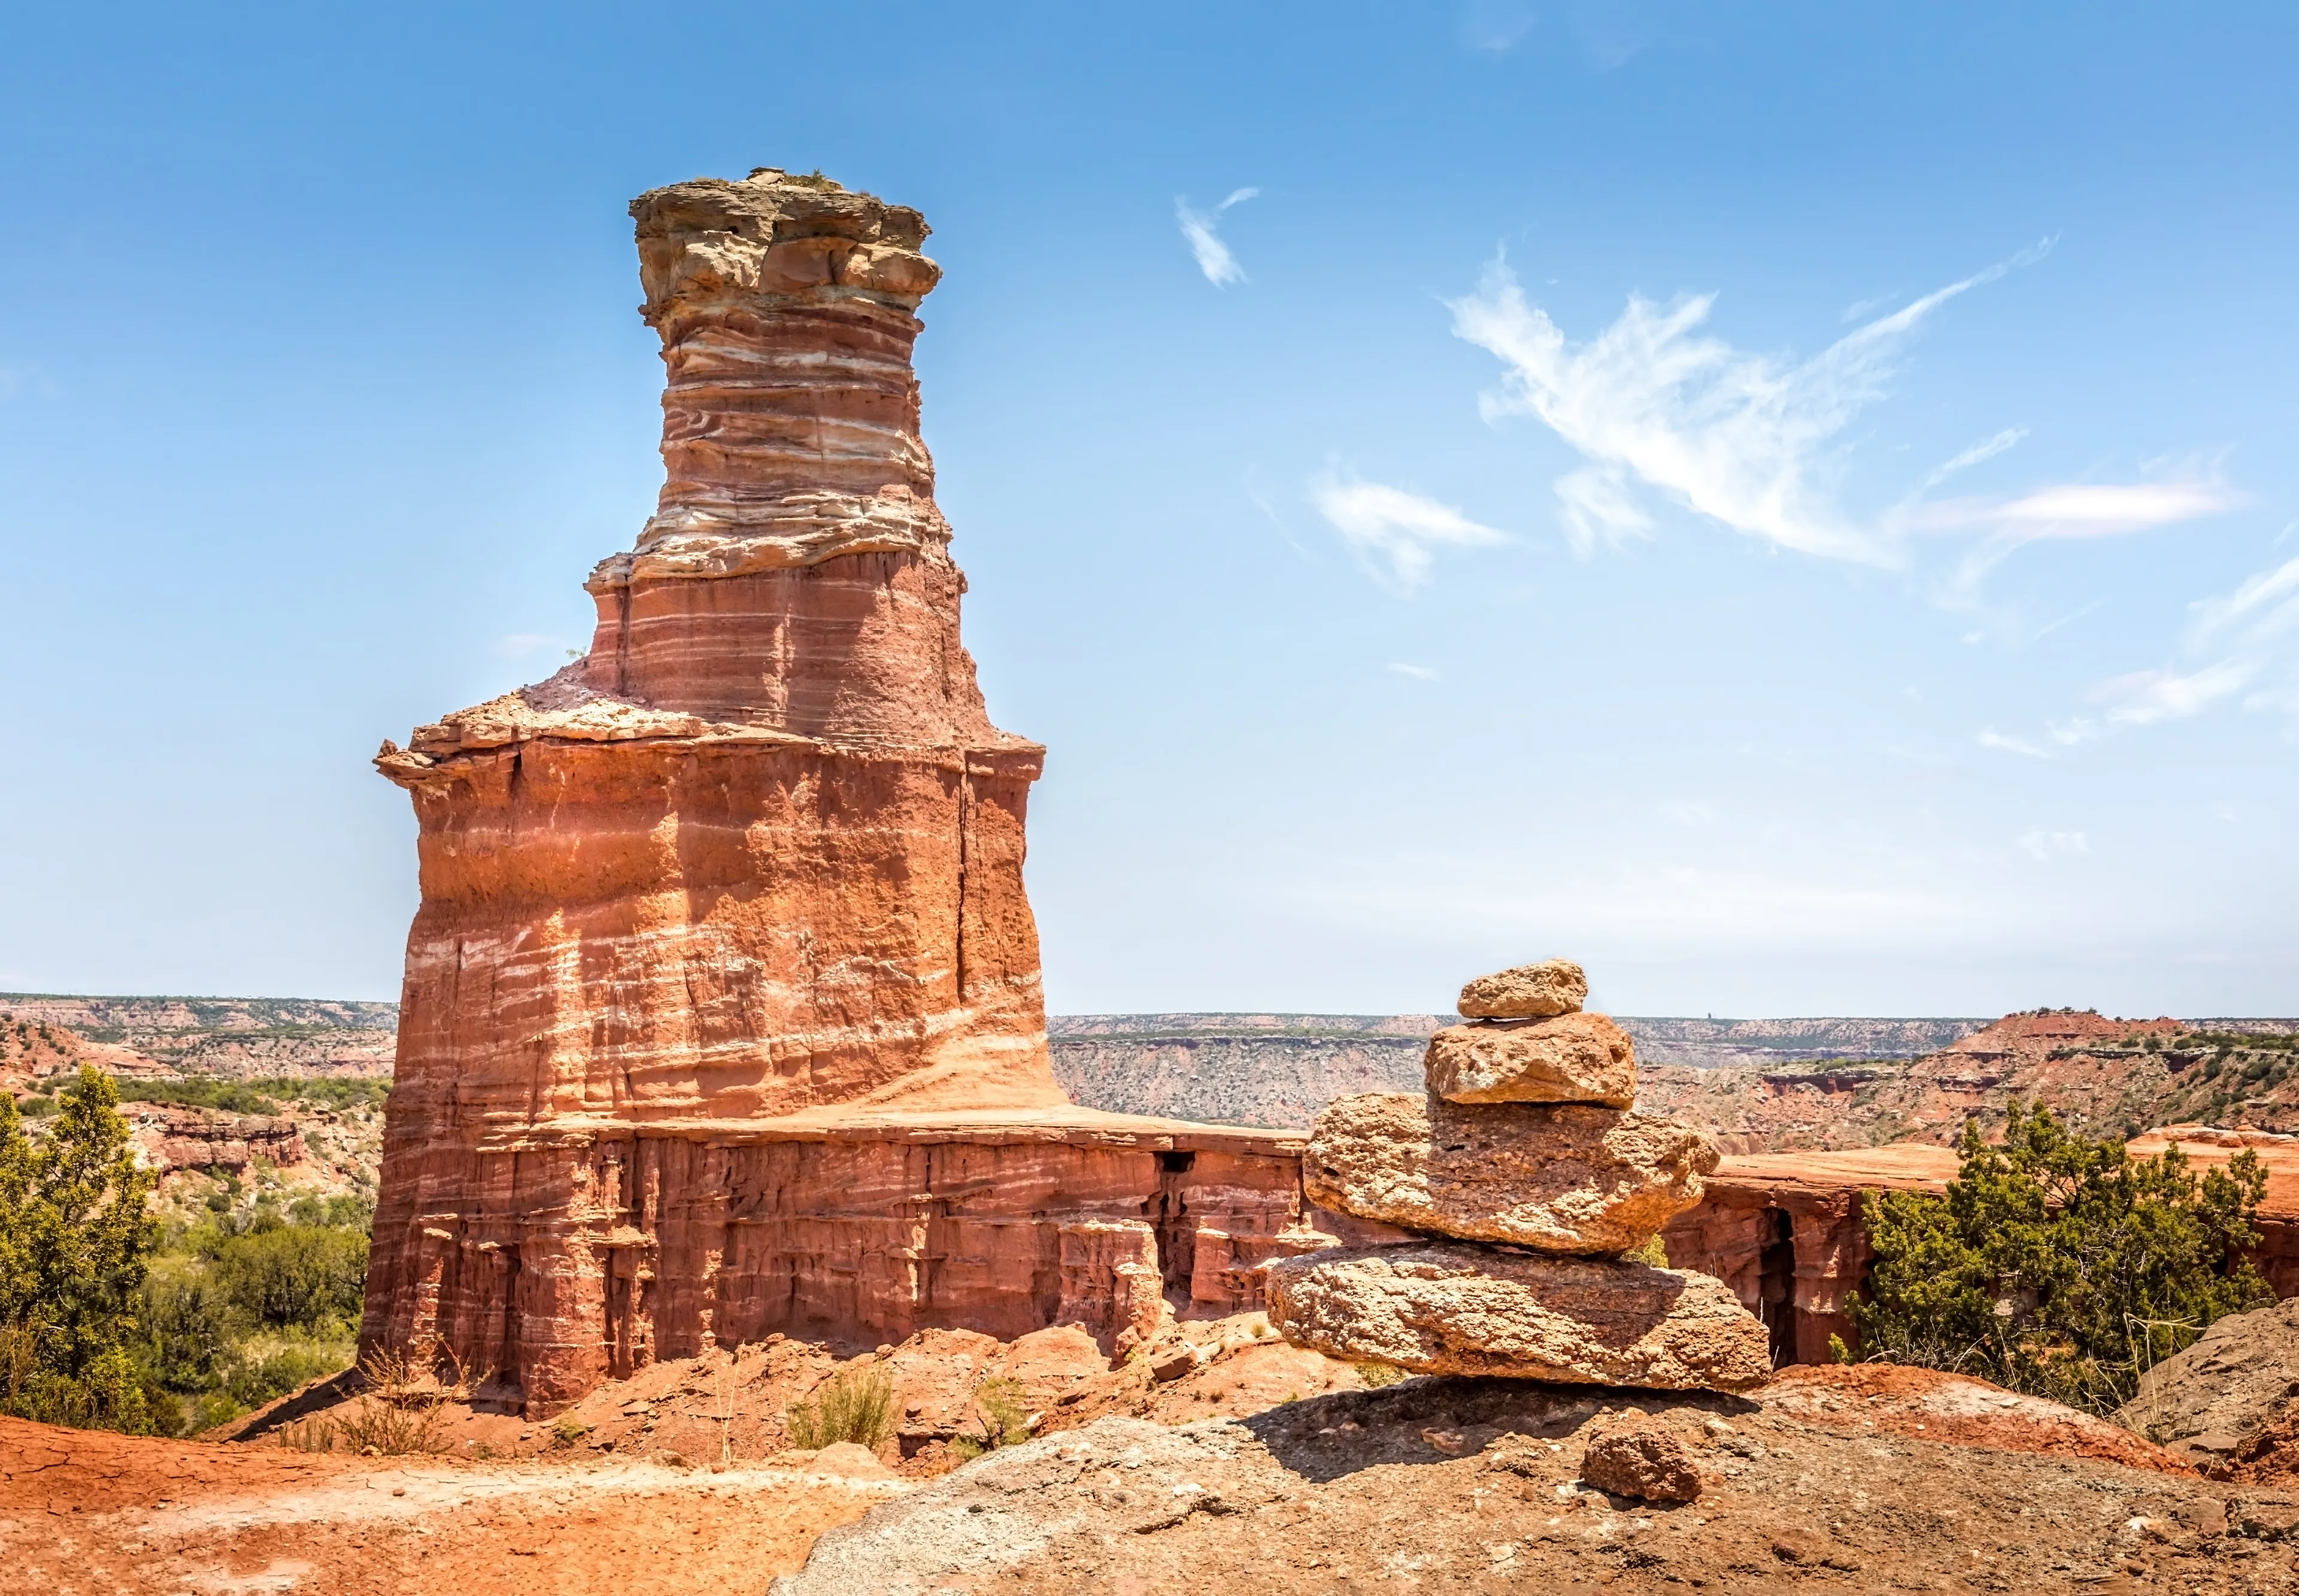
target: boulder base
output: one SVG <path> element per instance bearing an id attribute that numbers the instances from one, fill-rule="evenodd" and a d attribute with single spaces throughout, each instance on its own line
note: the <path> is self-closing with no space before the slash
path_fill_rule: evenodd
<path id="1" fill-rule="evenodd" d="M 1636 1081 L 1632 1043 L 1628 1034 L 1606 1015 L 1577 1012 L 1542 1018 L 1463 1025 L 1440 1029 L 1432 1037 L 1425 1065 L 1429 1090 L 1458 1103 L 1579 1102 L 1628 1108 L 1636 1101 Z"/>
<path id="2" fill-rule="evenodd" d="M 1417 1231 L 1568 1253 L 1610 1253 L 1639 1248 L 1673 1216 L 1700 1202 L 1703 1176 L 1716 1168 L 1718 1152 L 1706 1134 L 1672 1122 L 1606 1107 L 1506 1103 L 1465 1107 L 1417 1093 L 1371 1093 L 1336 1099 L 1319 1115 L 1303 1165 L 1304 1190 L 1319 1205 Z"/>
<path id="3" fill-rule="evenodd" d="M 1605 1259 L 1556 1258 L 1442 1242 L 1414 1245 L 1336 1249 L 1274 1262 L 1268 1267 L 1269 1319 L 1291 1342 L 1331 1355 L 1384 1361 L 1415 1373 L 1465 1375 L 1652 1388 L 1744 1391 L 1764 1384 L 1772 1371 L 1765 1329 L 1720 1282 L 1706 1276 Z"/>
<path id="4" fill-rule="evenodd" d="M 1462 988 L 1457 1011 L 1467 1018 L 1541 1018 L 1578 1011 L 1587 999 L 1588 983 L 1581 967 L 1565 960 L 1550 960 L 1477 977 Z"/>

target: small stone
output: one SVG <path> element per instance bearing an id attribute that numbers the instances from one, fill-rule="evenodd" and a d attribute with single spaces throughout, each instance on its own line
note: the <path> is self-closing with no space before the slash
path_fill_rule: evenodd
<path id="1" fill-rule="evenodd" d="M 1772 1373 L 1767 1330 L 1722 1282 L 1701 1273 L 1660 1269 L 1614 1259 L 1551 1257 L 1447 1241 L 1398 1246 L 1340 1248 L 1268 1265 L 1269 1318 L 1291 1342 L 1333 1357 L 1378 1359 L 1417 1374 L 1467 1375 L 1656 1389 L 1747 1390 L 1764 1384 Z"/>
<path id="2" fill-rule="evenodd" d="M 1463 1017 L 1488 1018 L 1538 1018 L 1579 1011 L 1587 997 L 1588 983 L 1581 967 L 1565 960 L 1549 960 L 1477 977 L 1464 985 L 1457 1007 Z"/>
<path id="3" fill-rule="evenodd" d="M 837 1442 L 815 1452 L 808 1467 L 811 1473 L 834 1475 L 854 1479 L 889 1479 L 897 1477 L 894 1472 L 866 1448 L 851 1442 Z"/>
<path id="4" fill-rule="evenodd" d="M 1306 1194 L 1321 1206 L 1414 1230 L 1575 1254 L 1615 1253 L 1636 1249 L 1703 1197 L 1702 1176 L 1715 1168 L 1719 1152 L 1706 1134 L 1671 1121 L 1603 1106 L 1509 1103 L 1468 1106 L 1419 1093 L 1369 1093 L 1335 1099 L 1318 1117 L 1302 1165 Z"/>
<path id="5" fill-rule="evenodd" d="M 1428 1089 L 1457 1103 L 1577 1102 L 1630 1108 L 1637 1096 L 1633 1047 L 1630 1036 L 1607 1016 L 1576 1011 L 1547 1018 L 1480 1023 L 1445 1027 L 1433 1035 L 1424 1059 Z"/>
<path id="6" fill-rule="evenodd" d="M 1198 1353 L 1194 1348 L 1185 1343 L 1152 1356 L 1150 1369 L 1153 1378 L 1159 1383 L 1168 1383 L 1178 1380 L 1193 1372 L 1199 1366 Z"/>
<path id="7" fill-rule="evenodd" d="M 1678 1437 L 1656 1424 L 1644 1424 L 1602 1433 L 1587 1443 L 1581 1474 L 1589 1484 L 1611 1494 L 1656 1501 L 1689 1501 L 1698 1498 L 1703 1485 L 1691 1452 Z"/>

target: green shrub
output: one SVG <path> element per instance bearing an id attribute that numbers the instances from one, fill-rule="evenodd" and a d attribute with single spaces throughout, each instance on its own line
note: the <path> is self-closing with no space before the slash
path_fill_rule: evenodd
<path id="1" fill-rule="evenodd" d="M 1913 1192 L 1865 1193 L 1863 1210 L 1875 1258 L 1871 1281 L 1849 1303 L 1862 1357 L 1967 1373 L 2097 1414 L 2128 1401 L 2145 1368 L 2191 1344 L 2215 1318 L 2274 1300 L 2245 1255 L 2259 1240 L 2252 1224 L 2267 1180 L 2255 1153 L 2246 1151 L 2198 1177 L 2176 1145 L 2156 1159 L 2132 1160 L 2120 1140 L 2094 1141 L 2066 1130 L 2048 1110 L 2010 1104 L 2002 1147 L 1989 1146 L 1969 1120 L 1959 1142 L 1960 1175 L 1941 1196 Z"/>
<path id="2" fill-rule="evenodd" d="M 224 1240 L 216 1251 L 213 1271 L 214 1285 L 226 1302 L 256 1324 L 275 1328 L 304 1327 L 318 1330 L 355 1323 L 361 1311 L 369 1241 L 365 1235 L 342 1228 L 278 1224 Z"/>
<path id="3" fill-rule="evenodd" d="M 1661 1268 L 1668 1268 L 1669 1263 L 1663 1238 L 1656 1234 L 1639 1247 L 1621 1255 L 1623 1260 Z"/>
<path id="4" fill-rule="evenodd" d="M 1379 1389 L 1399 1382 L 1409 1377 L 1407 1371 L 1394 1365 L 1374 1359 L 1353 1360 L 1352 1366 L 1365 1386 L 1369 1389 Z"/>
<path id="5" fill-rule="evenodd" d="M 120 1101 L 194 1107 L 245 1115 L 274 1115 L 279 1111 L 281 1103 L 250 1083 L 212 1078 L 196 1078 L 182 1081 L 150 1081 L 122 1079 L 117 1082 Z"/>
<path id="6" fill-rule="evenodd" d="M 228 1308 L 200 1259 L 183 1257 L 162 1257 L 152 1268 L 139 1293 L 137 1319 L 142 1354 L 146 1366 L 166 1387 L 186 1394 L 208 1390 L 221 1378 L 220 1366 L 227 1343 L 236 1332 Z"/>
<path id="7" fill-rule="evenodd" d="M 886 1442 L 892 1430 L 893 1386 L 890 1373 L 874 1366 L 858 1366 L 842 1370 L 818 1386 L 809 1397 L 792 1406 L 785 1413 L 787 1434 L 794 1447 L 817 1450 L 841 1442 L 850 1442 L 874 1450 Z"/>
<path id="8" fill-rule="evenodd" d="M 238 1114 L 277 1115 L 286 1102 L 295 1101 L 342 1111 L 354 1108 L 380 1106 L 388 1097 L 390 1082 L 366 1078 L 278 1076 L 245 1080 L 197 1076 L 178 1081 L 115 1080 L 120 1101 L 188 1106 Z"/>
<path id="9" fill-rule="evenodd" d="M 157 1385 L 132 1354 L 137 1302 L 159 1230 L 145 1211 L 156 1176 L 137 1165 L 110 1079 L 85 1067 L 61 1094 L 54 1125 L 37 1147 L 24 1134 L 12 1096 L 0 1092 L 0 1410 L 35 1419 L 140 1433 L 173 1430 L 172 1414 L 154 1409 Z"/>

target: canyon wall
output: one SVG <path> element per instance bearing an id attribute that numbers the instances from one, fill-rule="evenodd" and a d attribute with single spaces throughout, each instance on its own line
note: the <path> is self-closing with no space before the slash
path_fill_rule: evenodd
<path id="1" fill-rule="evenodd" d="M 1249 1305 L 1263 1256 L 1307 1244 L 1295 1140 L 1073 1109 L 1050 1072 L 1035 927 L 1023 886 L 1026 804 L 1044 750 L 991 725 L 959 631 L 962 578 L 936 506 L 910 358 L 920 301 L 938 278 L 917 212 L 765 168 L 743 180 L 682 182 L 634 203 L 645 319 L 663 340 L 665 487 L 635 546 L 592 572 L 598 625 L 588 656 L 545 682 L 445 718 L 376 760 L 414 801 L 422 902 L 410 935 L 362 1345 L 443 1351 L 536 1414 L 653 1358 L 785 1330 L 874 1342 L 941 1325 L 1016 1334 L 1067 1318 L 1120 1344 L 1173 1307 Z"/>

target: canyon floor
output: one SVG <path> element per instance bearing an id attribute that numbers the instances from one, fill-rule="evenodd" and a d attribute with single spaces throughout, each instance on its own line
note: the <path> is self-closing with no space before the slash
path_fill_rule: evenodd
<path id="1" fill-rule="evenodd" d="M 585 1591 L 847 1596 L 975 1592 L 1411 1592 L 1890 1590 L 2248 1592 L 2298 1591 L 2299 1493 L 2285 1483 L 2219 1484 L 2113 1426 L 1953 1376 L 1873 1368 L 1793 1370 L 1749 1399 L 1432 1378 L 1316 1394 L 1183 1424 L 1152 1422 L 1203 1406 L 1188 1391 L 1146 1418 L 1113 1405 L 1083 1423 L 937 1475 L 889 1444 L 878 1464 L 802 1453 L 716 1467 L 630 1447 L 472 1460 L 314 1456 L 270 1443 L 150 1441 L 0 1421 L 0 1590 L 14 1592 L 270 1592 L 488 1596 Z M 1603 1495 L 1577 1478 L 1589 1436 L 1626 1423 L 1668 1428 L 1692 1451 L 1705 1482 L 1697 1500 L 1670 1506 Z M 691 1362 L 664 1391 L 617 1402 L 663 1409 L 671 1392 L 710 1384 Z"/>

